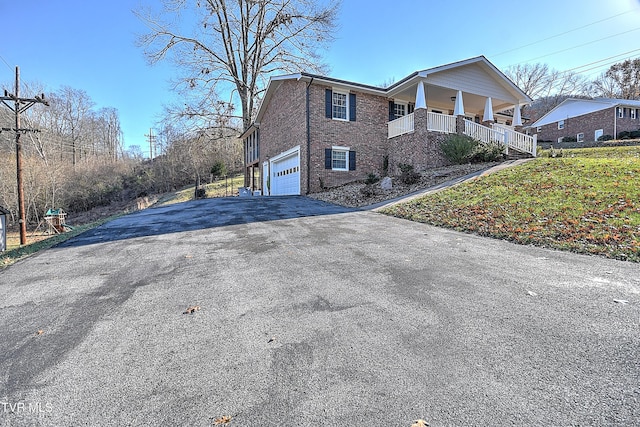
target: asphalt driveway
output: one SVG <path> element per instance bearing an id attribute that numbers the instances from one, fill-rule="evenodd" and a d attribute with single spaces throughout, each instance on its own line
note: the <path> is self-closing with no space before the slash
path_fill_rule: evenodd
<path id="1" fill-rule="evenodd" d="M 365 211 L 350 210 L 301 197 L 213 199 L 147 210 L 123 217 L 0 272 L 0 425 L 92 426 L 103 425 L 181 425 L 210 426 L 228 415 L 231 426 L 408 426 L 421 417 L 432 425 L 640 425 L 640 267 L 636 264 L 522 246 L 449 231 Z M 201 308 L 192 314 L 182 314 L 190 306 Z"/>

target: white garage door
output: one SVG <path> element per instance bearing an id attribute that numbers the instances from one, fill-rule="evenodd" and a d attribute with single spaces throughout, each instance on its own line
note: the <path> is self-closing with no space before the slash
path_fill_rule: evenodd
<path id="1" fill-rule="evenodd" d="M 277 156 L 272 159 L 271 169 L 270 195 L 300 195 L 300 157 L 299 146 L 294 149 L 288 151 Z"/>

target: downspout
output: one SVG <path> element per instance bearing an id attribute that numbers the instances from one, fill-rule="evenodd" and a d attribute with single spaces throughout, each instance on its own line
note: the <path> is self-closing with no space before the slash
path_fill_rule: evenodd
<path id="1" fill-rule="evenodd" d="M 618 108 L 620 107 L 615 107 L 614 110 L 614 127 L 613 138 L 616 139 L 617 139 L 617 124 Z"/>
<path id="2" fill-rule="evenodd" d="M 306 186 L 306 194 L 310 194 L 310 176 L 311 170 L 310 163 L 311 157 L 310 150 L 311 146 L 310 123 L 310 86 L 315 78 L 311 77 L 311 79 L 306 87 L 306 141 L 307 145 L 306 156 L 307 181 Z"/>

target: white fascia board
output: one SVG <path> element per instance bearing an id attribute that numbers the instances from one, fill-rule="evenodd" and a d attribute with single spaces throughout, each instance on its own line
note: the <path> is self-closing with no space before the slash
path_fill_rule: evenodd
<path id="1" fill-rule="evenodd" d="M 284 152 L 280 153 L 269 160 L 272 162 L 277 161 L 290 155 L 296 153 L 294 152 L 298 151 L 298 158 L 300 155 L 300 145 L 297 146 L 292 148 Z"/>
<path id="2" fill-rule="evenodd" d="M 357 92 L 371 94 L 381 96 L 386 96 L 387 92 L 383 89 L 376 89 L 364 87 L 357 84 L 353 84 L 349 82 L 343 81 L 337 81 L 333 79 L 314 76 L 315 77 L 307 76 L 303 76 L 302 79 L 304 81 L 312 81 L 315 85 L 315 83 L 319 83 L 340 91 L 343 91 L 348 93 L 353 92 Z"/>
<path id="3" fill-rule="evenodd" d="M 551 124 L 563 120 L 581 116 L 617 106 L 615 102 L 577 99 L 573 98 L 568 98 L 535 122 L 528 126 L 535 127 Z"/>
<path id="4" fill-rule="evenodd" d="M 415 84 L 416 80 L 426 80 L 429 75 L 472 64 L 479 63 L 483 64 L 488 75 L 496 79 L 499 83 L 506 87 L 508 91 L 512 93 L 522 107 L 531 103 L 532 99 L 519 88 L 503 73 L 488 60 L 483 56 L 479 56 L 464 60 L 431 68 L 419 71 L 413 77 L 408 79 L 401 84 L 395 87 L 389 92 L 388 96 L 392 98 L 394 93 L 398 93 L 408 86 Z"/>

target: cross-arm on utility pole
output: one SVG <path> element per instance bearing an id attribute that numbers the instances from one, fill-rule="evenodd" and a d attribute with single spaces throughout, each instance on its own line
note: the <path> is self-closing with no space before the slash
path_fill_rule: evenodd
<path id="1" fill-rule="evenodd" d="M 153 163 L 154 154 L 154 150 L 156 141 L 156 137 L 157 136 L 153 135 L 153 130 L 154 129 L 150 128 L 149 134 L 144 136 L 148 139 L 150 152 L 150 159 Z"/>
<path id="2" fill-rule="evenodd" d="M 49 103 L 45 99 L 44 94 L 30 98 L 20 98 L 20 78 L 19 67 L 16 67 L 15 90 L 15 94 L 8 93 L 5 89 L 4 96 L 0 96 L 0 101 L 7 107 L 14 112 L 15 118 L 15 128 L 6 130 L 14 130 L 16 137 L 17 182 L 18 190 L 18 200 L 20 233 L 20 245 L 26 245 L 26 218 L 24 196 L 24 188 L 22 174 L 22 146 L 20 138 L 22 133 L 31 132 L 37 132 L 37 130 L 21 128 L 20 119 L 20 114 L 28 109 L 37 103 L 41 103 L 49 107 Z M 12 100 L 13 105 L 9 104 Z"/>

